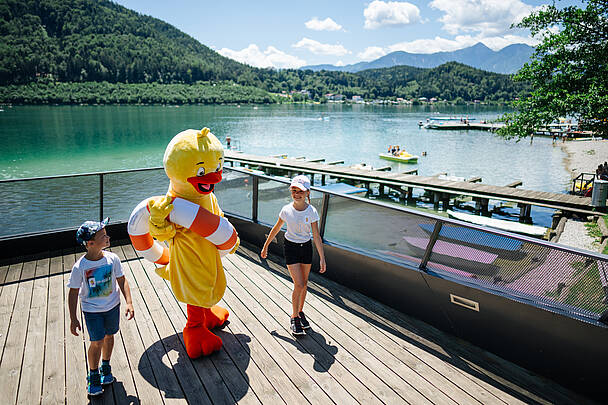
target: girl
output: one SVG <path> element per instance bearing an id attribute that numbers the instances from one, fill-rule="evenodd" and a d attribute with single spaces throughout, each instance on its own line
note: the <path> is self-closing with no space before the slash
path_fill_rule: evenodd
<path id="1" fill-rule="evenodd" d="M 295 176 L 290 185 L 290 191 L 293 202 L 284 206 L 280 211 L 278 220 L 270 232 L 260 254 L 263 259 L 267 257 L 268 246 L 278 233 L 285 222 L 287 230 L 285 234 L 284 253 L 288 269 L 294 284 L 292 295 L 291 331 L 293 335 L 305 335 L 304 329 L 309 329 L 310 325 L 302 311 L 306 297 L 307 283 L 312 262 L 312 253 L 311 230 L 320 259 L 320 273 L 325 273 L 326 267 L 323 248 L 318 226 L 319 217 L 317 211 L 310 203 L 310 180 L 304 175 Z"/>

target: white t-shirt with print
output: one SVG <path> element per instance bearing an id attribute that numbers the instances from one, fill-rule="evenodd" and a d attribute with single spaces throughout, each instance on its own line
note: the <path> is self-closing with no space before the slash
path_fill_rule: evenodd
<path id="1" fill-rule="evenodd" d="M 286 224 L 287 231 L 284 237 L 288 240 L 295 243 L 304 243 L 311 239 L 311 233 L 312 231 L 311 224 L 320 220 L 316 209 L 310 204 L 308 206 L 305 210 L 301 211 L 296 210 L 293 206 L 293 202 L 284 206 L 279 213 L 279 218 L 283 220 Z"/>
<path id="2" fill-rule="evenodd" d="M 120 298 L 116 278 L 123 276 L 122 268 L 120 260 L 117 255 L 111 252 L 102 251 L 104 255 L 102 259 L 95 261 L 87 260 L 84 255 L 74 264 L 66 287 L 73 288 L 79 288 L 79 293 L 82 311 L 87 312 L 104 312 L 112 309 L 120 303 Z"/>

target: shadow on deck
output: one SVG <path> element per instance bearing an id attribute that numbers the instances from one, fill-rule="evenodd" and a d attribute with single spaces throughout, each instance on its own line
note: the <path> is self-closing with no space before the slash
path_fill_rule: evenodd
<path id="1" fill-rule="evenodd" d="M 192 362 L 186 355 L 181 332 L 186 322 L 186 306 L 175 299 L 167 283 L 153 272 L 155 266 L 138 258 L 130 244 L 110 248 L 123 260 L 123 270 L 131 285 L 136 317 L 133 321 L 121 320 L 121 330 L 116 336 L 112 365 L 117 381 L 93 402 L 124 404 L 192 403 L 196 404 L 269 403 L 275 404 L 332 403 L 445 404 L 588 403 L 592 402 L 553 382 L 367 297 L 316 274 L 311 275 L 305 310 L 313 328 L 304 337 L 295 340 L 289 333 L 291 281 L 280 259 L 261 260 L 255 251 L 245 247 L 224 259 L 228 287 L 221 304 L 231 312 L 228 325 L 216 332 L 225 343 L 222 351 Z M 0 396 L 8 403 L 86 403 L 86 337 L 70 335 L 66 284 L 71 267 L 81 253 L 65 251 L 0 267 Z"/>

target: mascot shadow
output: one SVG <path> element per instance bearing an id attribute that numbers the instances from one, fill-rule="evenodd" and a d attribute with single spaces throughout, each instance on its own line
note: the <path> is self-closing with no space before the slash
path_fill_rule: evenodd
<path id="1" fill-rule="evenodd" d="M 316 372 L 327 372 L 335 362 L 335 356 L 338 352 L 338 348 L 330 342 L 327 342 L 324 336 L 311 328 L 307 330 L 305 336 L 295 339 L 291 335 L 285 336 L 276 331 L 272 331 L 271 334 L 274 338 L 280 339 L 294 346 L 296 349 L 305 354 L 309 354 L 313 357 L 314 361 L 313 367 Z"/>
<path id="2" fill-rule="evenodd" d="M 189 358 L 184 347 L 182 333 L 172 335 L 158 341 L 147 348 L 140 358 L 138 368 L 140 373 L 148 383 L 162 391 L 166 398 L 189 399 L 184 394 L 184 388 L 191 387 L 188 391 L 207 392 L 213 397 L 213 392 L 231 392 L 232 398 L 223 398 L 224 403 L 229 402 L 233 398 L 235 403 L 242 399 L 249 389 L 249 379 L 246 373 L 225 370 L 227 367 L 236 368 L 233 359 L 237 359 L 240 370 L 246 370 L 249 364 L 251 355 L 249 347 L 250 337 L 244 334 L 233 334 L 217 328 L 212 331 L 223 340 L 224 344 L 221 350 L 208 356 L 193 360 Z M 227 388 L 223 391 L 217 387 L 217 380 L 222 379 L 222 375 L 231 376 L 229 381 L 224 379 L 224 383 Z M 221 375 L 211 380 L 208 376 L 217 372 Z M 212 367 L 208 370 L 201 370 L 207 367 Z M 217 402 L 212 397 L 211 402 Z"/>

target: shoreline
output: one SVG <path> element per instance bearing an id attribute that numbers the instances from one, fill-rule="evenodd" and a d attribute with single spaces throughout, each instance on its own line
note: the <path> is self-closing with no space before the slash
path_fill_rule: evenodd
<path id="1" fill-rule="evenodd" d="M 565 168 L 570 174 L 571 180 L 581 173 L 590 173 L 594 174 L 598 165 L 608 161 L 608 140 L 596 139 L 598 140 L 568 141 L 561 145 L 562 150 L 568 155 L 564 159 Z"/>

